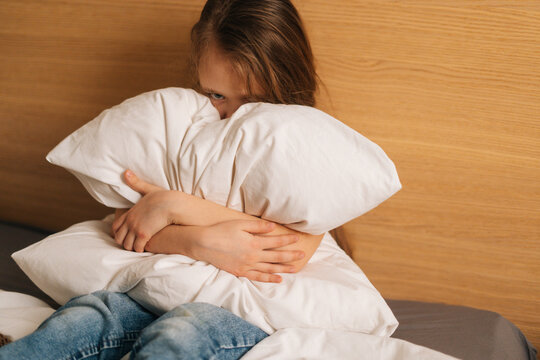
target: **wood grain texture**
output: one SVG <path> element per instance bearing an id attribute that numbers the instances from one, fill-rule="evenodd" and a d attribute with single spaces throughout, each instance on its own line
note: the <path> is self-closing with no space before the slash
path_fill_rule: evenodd
<path id="1" fill-rule="evenodd" d="M 513 321 L 538 348 L 540 343 L 540 3 L 536 1 L 484 0 L 480 1 L 418 0 L 405 1 L 295 0 L 309 32 L 324 87 L 319 97 L 319 106 L 380 145 L 396 163 L 404 189 L 375 210 L 341 227 L 336 233 L 345 238 L 355 260 L 385 297 L 461 304 L 496 311 Z M 189 86 L 190 80 L 187 64 L 189 31 L 205 1 L 103 1 L 21 1 L 5 0 L 0 3 L 0 191 L 0 219 L 56 231 L 82 220 L 102 217 L 109 211 L 92 200 L 75 178 L 63 170 L 47 163 L 44 157 L 60 140 L 107 108 L 141 92 L 169 86 Z"/>
<path id="2" fill-rule="evenodd" d="M 346 237 L 355 260 L 385 297 L 461 304 L 499 312 L 519 326 L 536 346 L 540 344 L 540 18 L 538 3 L 491 1 L 458 2 L 442 1 L 306 1 L 298 2 L 307 23 L 319 64 L 319 71 L 328 91 L 330 99 L 322 91 L 320 104 L 346 123 L 381 145 L 395 162 L 403 184 L 402 191 L 375 210 L 344 226 L 341 231 Z"/>
<path id="3" fill-rule="evenodd" d="M 50 230 L 59 230 L 79 221 L 102 217 L 110 211 L 92 200 L 75 178 L 63 170 L 46 163 L 45 156 L 59 141 L 106 109 L 142 92 L 170 86 L 188 86 L 192 78 L 188 70 L 189 30 L 200 14 L 202 2 L 198 2 L 80 1 L 1 1 L 0 6 L 0 128 L 0 184 L 10 190 L 0 192 L 0 218 L 6 221 L 26 224 Z"/>

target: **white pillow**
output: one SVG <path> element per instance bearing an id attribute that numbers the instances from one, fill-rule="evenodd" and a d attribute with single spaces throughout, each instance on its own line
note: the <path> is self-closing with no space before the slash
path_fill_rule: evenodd
<path id="1" fill-rule="evenodd" d="M 293 327 L 330 329 L 360 332 L 383 336 L 390 336 L 397 326 L 397 322 L 388 306 L 360 269 L 339 247 L 327 232 L 320 246 L 307 265 L 298 274 L 282 274 L 284 280 L 279 284 L 252 282 L 244 278 L 238 278 L 209 264 L 180 255 L 166 255 L 125 251 L 114 242 L 110 235 L 112 216 L 100 221 L 89 221 L 77 224 L 13 254 L 14 260 L 36 285 L 61 305 L 75 296 L 103 289 L 120 292 L 125 292 L 148 309 L 159 314 L 186 302 L 206 302 L 221 306 L 270 333 L 280 329 Z"/>
<path id="2" fill-rule="evenodd" d="M 142 94 L 126 101 L 104 112 L 66 138 L 47 155 L 47 160 L 69 170 L 79 179 L 94 198 L 110 208 L 130 208 L 141 196 L 123 183 L 122 174 L 128 167 L 146 181 L 167 189 L 179 190 L 249 214 L 282 224 L 299 231 L 314 234 L 321 234 L 357 217 L 377 206 L 401 188 L 394 165 L 378 146 L 341 122 L 314 108 L 305 106 L 252 103 L 241 106 L 230 119 L 220 120 L 219 115 L 208 99 L 192 90 L 177 88 L 167 88 Z"/>

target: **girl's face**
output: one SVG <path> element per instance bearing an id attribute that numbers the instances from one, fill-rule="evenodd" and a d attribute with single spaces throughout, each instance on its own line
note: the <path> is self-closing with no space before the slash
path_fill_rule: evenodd
<path id="1" fill-rule="evenodd" d="M 219 112 L 221 119 L 229 118 L 242 105 L 249 102 L 249 98 L 244 79 L 239 76 L 234 70 L 230 62 L 217 47 L 211 44 L 201 58 L 198 70 L 199 83 L 204 94 L 209 97 L 213 105 Z M 253 88 L 255 95 L 259 95 L 261 91 L 259 86 L 254 84 Z"/>

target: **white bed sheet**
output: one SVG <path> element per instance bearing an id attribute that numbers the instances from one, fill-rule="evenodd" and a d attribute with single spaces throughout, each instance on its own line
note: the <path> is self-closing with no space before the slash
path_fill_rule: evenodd
<path id="1" fill-rule="evenodd" d="M 375 359 L 384 360 L 447 360 L 456 358 L 444 354 L 406 341 L 388 337 L 336 330 L 296 328 L 289 328 L 280 330 L 260 342 L 245 355 L 241 360 L 264 360 L 311 359 L 324 359 L 357 360 L 362 359 L 371 360 Z"/>
<path id="2" fill-rule="evenodd" d="M 0 290 L 0 333 L 11 336 L 14 341 L 21 338 L 34 331 L 45 319 L 51 315 L 54 311 L 50 306 L 41 300 L 29 295 L 19 293 Z"/>

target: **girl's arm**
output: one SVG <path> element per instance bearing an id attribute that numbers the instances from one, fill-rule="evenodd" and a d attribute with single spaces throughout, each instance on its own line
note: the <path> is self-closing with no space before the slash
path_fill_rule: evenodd
<path id="1" fill-rule="evenodd" d="M 237 276 L 244 276 L 251 280 L 266 282 L 280 282 L 282 277 L 275 273 L 293 273 L 299 271 L 305 264 L 316 248 L 311 251 L 304 246 L 303 252 L 296 250 L 292 251 L 276 250 L 264 245 L 265 241 L 283 244 L 290 243 L 289 239 L 276 237 L 253 237 L 252 233 L 268 231 L 265 224 L 258 221 L 233 220 L 206 227 L 192 226 L 169 225 L 156 234 L 147 244 L 146 250 L 159 253 L 178 253 L 208 262 L 219 268 Z M 304 252 L 309 255 L 303 256 Z"/>
<path id="2" fill-rule="evenodd" d="M 253 280 L 264 281 L 274 281 L 280 277 L 271 274 L 278 272 L 292 272 L 300 270 L 309 260 L 319 245 L 323 235 L 313 235 L 302 233 L 214 203 L 179 191 L 167 191 L 138 179 L 131 171 L 126 171 L 125 176 L 126 183 L 135 190 L 143 194 L 143 198 L 130 210 L 118 215 L 113 225 L 116 240 L 130 250 L 142 251 L 146 250 L 159 253 L 180 253 L 196 259 L 209 262 L 220 268 L 239 276 L 245 276 Z M 192 225 L 180 226 L 171 224 Z"/>

